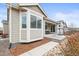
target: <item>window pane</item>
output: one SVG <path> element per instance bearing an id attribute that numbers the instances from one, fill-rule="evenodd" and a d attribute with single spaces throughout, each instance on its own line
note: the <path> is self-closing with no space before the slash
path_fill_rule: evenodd
<path id="1" fill-rule="evenodd" d="M 23 14 L 22 17 L 22 28 L 26 28 L 26 14 Z"/>
<path id="2" fill-rule="evenodd" d="M 36 28 L 36 17 L 32 15 L 31 16 L 31 28 Z"/>
<path id="3" fill-rule="evenodd" d="M 37 28 L 41 28 L 41 20 L 39 18 L 37 21 Z"/>
<path id="4" fill-rule="evenodd" d="M 47 23 L 45 23 L 45 29 L 47 29 Z"/>
<path id="5" fill-rule="evenodd" d="M 55 25 L 53 25 L 53 32 L 55 32 Z"/>
<path id="6" fill-rule="evenodd" d="M 60 25 L 59 26 L 60 28 Z"/>

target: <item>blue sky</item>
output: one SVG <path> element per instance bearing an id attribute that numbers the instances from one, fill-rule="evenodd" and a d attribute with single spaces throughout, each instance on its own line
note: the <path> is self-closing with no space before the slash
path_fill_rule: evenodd
<path id="1" fill-rule="evenodd" d="M 3 18 L 5 21 L 7 18 L 7 8 L 6 4 L 0 3 L 0 27 L 2 27 L 2 22 Z"/>
<path id="2" fill-rule="evenodd" d="M 42 3 L 40 4 L 41 6 L 45 11 L 49 18 L 56 21 L 59 20 L 64 20 L 68 25 L 72 24 L 77 27 L 79 27 L 79 4 L 77 3 L 71 4 L 65 3 L 67 4 L 62 3 L 64 4 L 56 3 L 58 4 L 54 3 Z M 1 22 L 4 18 L 6 21 L 7 16 L 7 12 L 6 9 L 7 11 L 7 6 L 4 4 L 0 4 L 0 26 L 2 26 Z"/>
<path id="3" fill-rule="evenodd" d="M 72 23 L 73 25 L 74 26 L 79 27 L 79 4 L 77 3 L 69 3 L 71 4 L 65 3 L 60 4 L 62 3 L 48 3 L 46 4 L 40 4 L 45 11 L 49 17 L 50 18 L 53 20 L 57 21 L 58 20 L 63 20 L 69 25 L 67 26 L 71 26 Z"/>

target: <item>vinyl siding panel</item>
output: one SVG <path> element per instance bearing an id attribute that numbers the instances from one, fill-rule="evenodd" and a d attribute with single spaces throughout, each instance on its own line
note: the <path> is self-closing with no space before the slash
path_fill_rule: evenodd
<path id="1" fill-rule="evenodd" d="M 20 23 L 19 16 L 19 11 L 14 9 L 12 9 L 11 12 L 11 42 L 14 43 L 18 42 L 19 40 L 19 21 Z"/>
<path id="2" fill-rule="evenodd" d="M 30 30 L 30 40 L 35 39 L 42 38 L 42 30 Z"/>
<path id="3" fill-rule="evenodd" d="M 23 41 L 27 40 L 27 30 L 21 30 L 21 40 L 25 40 Z"/>

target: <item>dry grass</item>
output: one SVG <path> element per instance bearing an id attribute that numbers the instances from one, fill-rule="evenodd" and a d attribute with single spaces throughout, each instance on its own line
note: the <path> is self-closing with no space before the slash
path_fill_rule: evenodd
<path id="1" fill-rule="evenodd" d="M 61 43 L 61 45 L 62 51 L 64 55 L 69 56 L 79 56 L 79 32 L 76 33 L 69 36 L 71 37 L 67 37 L 67 43 L 65 43 L 65 47 L 66 45 L 65 49 Z"/>
<path id="2" fill-rule="evenodd" d="M 79 31 L 68 31 L 63 34 L 65 35 L 71 35 L 77 33 L 75 32 L 79 32 Z"/>

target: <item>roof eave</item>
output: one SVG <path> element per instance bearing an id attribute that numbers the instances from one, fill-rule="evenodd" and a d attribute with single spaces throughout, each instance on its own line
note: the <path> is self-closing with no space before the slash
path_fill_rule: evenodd
<path id="1" fill-rule="evenodd" d="M 46 13 L 40 5 L 41 4 L 36 4 L 38 3 L 34 4 L 36 3 L 32 4 L 26 4 L 26 6 L 38 6 L 38 7 L 45 16 L 46 17 L 47 17 Z M 19 4 L 20 7 L 25 6 L 24 4 Z"/>

